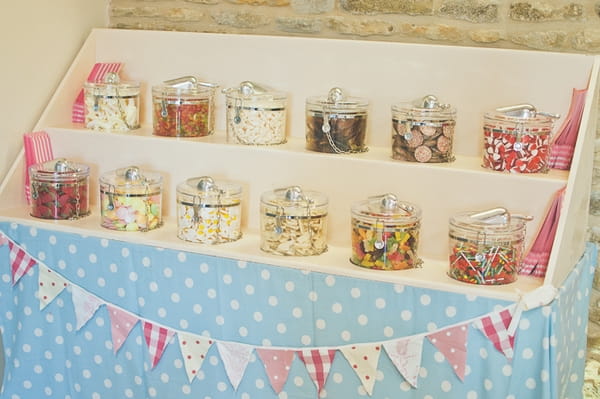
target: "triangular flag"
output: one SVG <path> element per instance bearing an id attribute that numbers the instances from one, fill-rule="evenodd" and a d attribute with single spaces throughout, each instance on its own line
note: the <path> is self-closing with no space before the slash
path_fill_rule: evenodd
<path id="1" fill-rule="evenodd" d="M 160 360 L 165 349 L 174 334 L 174 331 L 165 328 L 145 321 L 143 323 L 143 331 L 144 335 L 152 361 L 152 369 L 156 366 Z"/>
<path id="2" fill-rule="evenodd" d="M 13 286 L 24 275 L 28 272 L 31 267 L 36 264 L 36 261 L 20 247 L 10 240 L 8 240 L 9 250 L 9 257 L 11 265 L 12 276 Z"/>
<path id="3" fill-rule="evenodd" d="M 184 360 L 184 364 L 190 384 L 197 373 L 201 367 L 207 352 L 213 343 L 213 340 L 202 336 L 180 332 L 178 334 L 180 348 Z"/>
<path id="4" fill-rule="evenodd" d="M 67 287 L 68 283 L 64 278 L 50 269 L 46 266 L 40 263 L 39 265 L 38 288 L 38 297 L 40 301 L 40 309 L 43 309 L 50 303 Z"/>
<path id="5" fill-rule="evenodd" d="M 428 335 L 427 336 L 430 341 L 445 357 L 461 381 L 464 381 L 467 351 L 466 347 L 467 343 L 468 327 L 466 323 L 461 325 L 444 329 Z"/>
<path id="6" fill-rule="evenodd" d="M 310 376 L 317 388 L 317 392 L 320 393 L 323 386 L 324 386 L 333 362 L 336 350 L 332 349 L 306 349 L 295 352 L 305 365 Z"/>
<path id="7" fill-rule="evenodd" d="M 494 312 L 489 315 L 475 321 L 473 325 L 483 333 L 493 344 L 496 349 L 505 355 L 508 359 L 512 359 L 514 354 L 514 335 L 511 336 L 508 331 L 508 328 L 511 322 L 513 316 L 512 311 L 515 307 L 510 307 L 498 312 Z"/>
<path id="8" fill-rule="evenodd" d="M 249 345 L 230 342 L 217 342 L 217 348 L 224 365 L 225 370 L 230 382 L 236 391 L 242 379 L 254 348 Z"/>
<path id="9" fill-rule="evenodd" d="M 107 307 L 111 324 L 111 333 L 114 353 L 116 354 L 123 344 L 131 331 L 139 319 L 135 316 L 111 305 L 107 304 Z"/>
<path id="10" fill-rule="evenodd" d="M 378 361 L 381 353 L 381 346 L 378 344 L 367 344 L 365 345 L 351 345 L 340 348 L 341 351 L 358 376 L 363 386 L 368 394 L 372 394 L 376 378 Z"/>
<path id="11" fill-rule="evenodd" d="M 0 232 L 0 246 L 2 246 L 8 243 L 8 238 L 3 234 L 5 233 Z"/>
<path id="12" fill-rule="evenodd" d="M 399 372 L 413 387 L 417 387 L 418 378 L 422 356 L 423 336 L 415 336 L 384 343 L 383 345 L 389 357 Z"/>
<path id="13" fill-rule="evenodd" d="M 257 353 L 263 363 L 267 375 L 270 381 L 272 387 L 277 394 L 281 392 L 289 374 L 291 368 L 291 364 L 293 360 L 294 350 L 278 349 L 257 349 Z"/>
<path id="14" fill-rule="evenodd" d="M 80 288 L 80 287 L 73 285 L 72 288 L 72 297 L 77 323 L 76 330 L 78 330 L 85 325 L 104 302 Z"/>

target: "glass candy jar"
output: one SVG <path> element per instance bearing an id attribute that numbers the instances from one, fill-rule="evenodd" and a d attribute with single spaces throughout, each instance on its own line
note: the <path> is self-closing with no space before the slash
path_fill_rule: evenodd
<path id="1" fill-rule="evenodd" d="M 114 71 L 106 74 L 104 81 L 100 82 L 84 82 L 84 89 L 85 119 L 85 126 L 90 129 L 96 130 L 117 131 L 126 131 L 139 128 L 140 102 L 140 82 L 121 82 L 118 75 Z"/>
<path id="2" fill-rule="evenodd" d="M 306 99 L 306 148 L 313 151 L 331 153 L 363 152 L 368 149 L 365 145 L 367 125 L 368 107 L 368 100 L 362 98 L 346 96 L 342 89 L 336 87 L 331 89 L 326 97 L 318 96 Z"/>
<path id="3" fill-rule="evenodd" d="M 456 110 L 448 104 L 440 104 L 436 96 L 428 95 L 414 103 L 405 103 L 392 106 L 392 158 L 399 160 L 426 163 L 437 163 L 450 162 L 454 160 L 453 149 L 453 143 L 456 120 Z"/>
<path id="4" fill-rule="evenodd" d="M 90 211 L 89 204 L 89 169 L 87 165 L 71 162 L 63 158 L 59 158 L 43 163 L 32 165 L 29 169 L 31 188 L 31 216 L 44 219 L 77 219 L 89 215 Z"/>
<path id="5" fill-rule="evenodd" d="M 214 130 L 214 113 L 215 103 L 214 98 L 217 85 L 211 83 L 199 82 L 193 75 L 167 81 L 152 88 L 153 134 L 161 136 L 186 137 L 199 137 L 211 135 Z"/>
<path id="6" fill-rule="evenodd" d="M 100 178 L 101 223 L 103 227 L 114 230 L 127 231 L 148 231 L 160 227 L 162 223 L 162 188 L 163 180 L 161 175 L 151 172 L 143 172 L 136 165 L 104 173 Z"/>
<path id="7" fill-rule="evenodd" d="M 321 193 L 313 191 L 304 191 L 297 185 L 264 193 L 261 197 L 261 249 L 267 252 L 280 255 L 292 255 L 296 256 L 315 255 L 325 252 L 327 248 L 326 238 L 327 234 L 328 198 Z"/>
<path id="8" fill-rule="evenodd" d="M 420 266 L 422 262 L 417 255 L 419 239 L 421 216 L 421 210 L 415 205 L 405 202 L 400 202 L 395 195 L 389 194 L 373 197 L 354 203 L 351 208 L 351 237 L 352 253 L 350 261 L 359 266 L 379 270 L 397 270 L 408 269 Z"/>
<path id="9" fill-rule="evenodd" d="M 533 218 L 517 215 L 511 215 L 505 208 L 495 208 L 481 212 L 464 212 L 451 217 L 449 223 L 449 276 L 457 280 L 473 284 L 490 285 L 498 285 L 510 283 L 516 281 L 523 256 L 525 235 L 526 231 L 525 222 Z"/>
<path id="10" fill-rule="evenodd" d="M 286 94 L 272 90 L 249 81 L 244 81 L 238 86 L 223 90 L 226 96 L 226 116 L 227 138 L 230 143 L 253 145 L 272 145 L 286 143 L 287 98 Z"/>
<path id="11" fill-rule="evenodd" d="M 216 244 L 238 240 L 241 236 L 241 198 L 242 190 L 240 185 L 226 182 L 216 182 L 210 177 L 204 176 L 189 179 L 177 186 L 177 203 L 178 237 L 183 240 L 209 244 Z"/>
<path id="12" fill-rule="evenodd" d="M 483 136 L 484 134 L 483 166 L 496 171 L 523 173 L 546 173 L 549 169 L 548 163 L 551 149 L 551 139 L 554 122 L 560 116 L 536 111 L 535 107 L 529 104 L 518 105 L 499 108 L 492 112 L 484 113 Z"/>

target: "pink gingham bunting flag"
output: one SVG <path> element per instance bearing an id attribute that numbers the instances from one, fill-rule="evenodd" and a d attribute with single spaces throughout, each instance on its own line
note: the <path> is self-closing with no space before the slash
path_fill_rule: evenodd
<path id="1" fill-rule="evenodd" d="M 72 299 L 76 317 L 76 330 L 80 330 L 91 318 L 99 308 L 104 303 L 97 298 L 76 285 L 72 285 Z"/>
<path id="2" fill-rule="evenodd" d="M 263 362 L 264 368 L 273 389 L 278 394 L 281 392 L 289 374 L 294 354 L 294 350 L 280 349 L 268 349 L 258 348 L 257 353 Z"/>
<path id="3" fill-rule="evenodd" d="M 39 269 L 38 280 L 38 296 L 40 303 L 40 309 L 44 309 L 49 304 L 68 286 L 68 282 L 61 276 L 50 269 L 46 266 L 40 263 L 38 269 Z"/>
<path id="4" fill-rule="evenodd" d="M 236 391 L 248 365 L 251 355 L 254 349 L 252 346 L 233 342 L 223 342 L 219 341 L 217 344 L 217 348 L 229 380 L 233 387 Z"/>
<path id="5" fill-rule="evenodd" d="M 415 389 L 417 386 L 422 356 L 423 336 L 415 336 L 384 343 L 383 345 L 389 357 L 399 372 Z"/>
<path id="6" fill-rule="evenodd" d="M 455 373 L 462 382 L 464 379 L 466 366 L 467 346 L 468 324 L 463 324 L 441 330 L 428 335 L 426 336 L 434 346 L 443 354 Z"/>
<path id="7" fill-rule="evenodd" d="M 317 389 L 317 393 L 320 393 L 326 381 L 337 350 L 324 348 L 322 349 L 310 349 L 298 350 L 296 353 L 305 365 L 306 368 L 309 375 L 315 384 Z"/>
<path id="8" fill-rule="evenodd" d="M 377 373 L 377 367 L 382 347 L 378 344 L 367 344 L 363 345 L 352 345 L 343 347 L 340 349 L 350 365 L 357 375 L 369 396 L 372 395 Z"/>
<path id="9" fill-rule="evenodd" d="M 174 334 L 174 331 L 165 328 L 145 321 L 143 323 L 143 331 L 145 340 L 147 344 L 152 363 L 152 369 L 156 366 L 160 360 L 165 349 Z"/>
<path id="10" fill-rule="evenodd" d="M 122 64 L 120 63 L 96 63 L 88 75 L 87 82 L 102 82 L 107 73 L 113 72 L 118 74 Z M 83 123 L 85 119 L 84 91 L 81 88 L 74 102 L 72 109 L 72 122 L 77 123 Z"/>
<path id="11" fill-rule="evenodd" d="M 31 267 L 37 263 L 27 252 L 10 240 L 8 240 L 9 250 L 9 257 L 11 265 L 12 279 L 13 285 L 17 283 L 21 277 L 27 273 Z"/>
<path id="12" fill-rule="evenodd" d="M 510 307 L 498 312 L 494 312 L 489 315 L 477 320 L 473 323 L 474 327 L 480 330 L 493 344 L 496 349 L 505 355 L 508 359 L 512 359 L 514 354 L 514 335 L 510 335 L 508 331 L 513 315 L 514 307 Z"/>
<path id="13" fill-rule="evenodd" d="M 122 346 L 133 328 L 139 320 L 137 317 L 107 303 L 107 307 L 111 324 L 111 332 L 113 348 L 115 355 Z"/>
<path id="14" fill-rule="evenodd" d="M 178 332 L 178 336 L 180 348 L 189 382 L 191 383 L 204 361 L 207 353 L 213 343 L 212 339 L 197 335 L 182 332 Z"/>

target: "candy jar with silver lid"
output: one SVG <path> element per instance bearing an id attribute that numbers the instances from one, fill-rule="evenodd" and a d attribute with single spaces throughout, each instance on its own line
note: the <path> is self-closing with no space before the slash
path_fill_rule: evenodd
<path id="1" fill-rule="evenodd" d="M 456 110 L 448 104 L 439 103 L 437 96 L 428 95 L 415 102 L 392 105 L 392 158 L 399 160 L 426 163 L 437 163 L 450 162 L 454 160 L 453 149 L 454 132 L 456 121 Z"/>
<path id="2" fill-rule="evenodd" d="M 226 97 L 226 116 L 227 138 L 230 143 L 253 145 L 273 145 L 286 143 L 287 101 L 287 94 L 266 87 L 250 81 L 244 81 L 238 86 L 222 90 Z"/>
<path id="3" fill-rule="evenodd" d="M 352 253 L 350 261 L 359 266 L 379 270 L 399 270 L 420 267 L 422 262 L 418 255 L 418 249 L 421 219 L 421 209 L 411 203 L 399 201 L 396 195 L 388 193 L 383 195 L 371 197 L 353 204 L 351 208 L 351 237 Z"/>
<path id="4" fill-rule="evenodd" d="M 199 137 L 211 135 L 214 131 L 215 97 L 216 84 L 198 81 L 195 76 L 187 76 L 167 81 L 152 87 L 153 133 L 160 136 L 189 137 Z"/>
<path id="5" fill-rule="evenodd" d="M 99 178 L 100 188 L 101 216 L 103 227 L 114 230 L 127 231 L 148 231 L 160 227 L 162 223 L 162 191 L 163 179 L 160 174 L 152 172 L 143 172 L 138 166 L 131 166 L 105 173 Z"/>
<path id="6" fill-rule="evenodd" d="M 484 137 L 483 156 L 483 167 L 497 171 L 520 173 L 545 173 L 549 171 L 548 165 L 552 141 L 552 133 L 555 121 L 560 115 L 540 112 L 531 104 L 520 104 L 500 108 L 484 114 L 483 133 Z"/>
<path id="7" fill-rule="evenodd" d="M 467 283 L 486 285 L 497 285 L 506 284 L 516 281 L 521 265 L 523 255 L 526 230 L 525 222 L 532 220 L 532 217 L 512 214 L 503 208 L 495 208 L 479 212 L 462 212 L 451 217 L 449 223 L 449 277 Z"/>
<path id="8" fill-rule="evenodd" d="M 367 120 L 369 103 L 367 99 L 347 96 L 341 88 L 333 87 L 326 96 L 309 97 L 306 101 L 306 148 L 313 151 L 329 153 L 346 153 L 367 151 L 365 144 L 367 129 Z"/>
<path id="9" fill-rule="evenodd" d="M 85 126 L 90 129 L 96 130 L 115 131 L 127 131 L 139 128 L 140 102 L 140 83 L 135 81 L 127 82 L 121 82 L 118 74 L 111 72 L 106 74 L 104 80 L 100 82 L 84 82 L 84 89 L 85 119 Z"/>
<path id="10" fill-rule="evenodd" d="M 314 191 L 303 191 L 299 186 L 292 186 L 263 193 L 261 197 L 261 249 L 267 252 L 280 255 L 303 256 L 321 254 L 327 250 L 327 234 L 328 200 L 324 194 Z"/>
<path id="11" fill-rule="evenodd" d="M 208 176 L 202 176 L 188 179 L 177 186 L 177 203 L 178 237 L 183 240 L 209 244 L 216 244 L 238 240 L 241 236 L 241 199 L 242 189 L 240 185 L 229 182 L 219 182 Z"/>
<path id="12" fill-rule="evenodd" d="M 31 216 L 44 219 L 78 219 L 90 214 L 89 201 L 89 166 L 67 160 L 63 158 L 59 158 L 46 162 L 33 165 L 29 167 L 29 171 L 31 186 Z"/>

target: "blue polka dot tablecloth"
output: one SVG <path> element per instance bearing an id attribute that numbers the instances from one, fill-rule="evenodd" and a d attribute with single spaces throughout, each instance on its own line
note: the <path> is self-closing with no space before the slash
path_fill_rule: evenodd
<path id="1" fill-rule="evenodd" d="M 496 398 L 501 399 L 580 398 L 583 380 L 589 296 L 597 254 L 596 246 L 589 243 L 583 256 L 548 305 L 521 312 L 516 304 L 487 298 L 297 270 L 31 227 L 3 221 L 0 225 L 0 325 L 5 355 L 5 367 L 0 397 L 10 399 L 54 398 L 67 399 L 162 398 L 229 399 L 375 398 L 380 399 Z M 507 313 L 512 315 L 511 323 L 500 323 L 494 333 L 485 333 L 480 324 Z"/>

